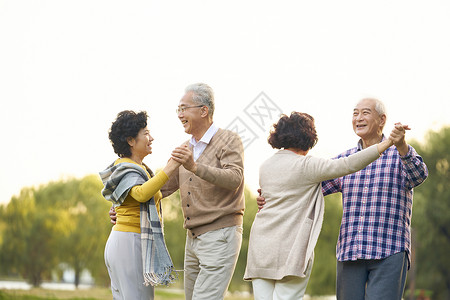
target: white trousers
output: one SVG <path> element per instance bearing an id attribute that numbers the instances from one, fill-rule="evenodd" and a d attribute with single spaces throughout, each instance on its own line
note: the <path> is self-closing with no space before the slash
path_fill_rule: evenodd
<path id="1" fill-rule="evenodd" d="M 186 241 L 184 270 L 185 269 L 184 279 L 186 300 L 215 300 L 224 299 L 236 265 L 242 242 L 242 226 L 232 226 L 208 232 L 199 236 L 194 239 L 188 235 Z"/>
<path id="2" fill-rule="evenodd" d="M 253 291 L 255 300 L 302 300 L 305 294 L 306 288 L 311 274 L 312 266 L 312 260 L 310 260 L 307 271 L 306 277 L 302 278 L 294 276 L 288 276 L 280 280 L 261 279 L 257 278 L 252 280 Z"/>
<path id="3" fill-rule="evenodd" d="M 116 231 L 112 230 L 109 237 L 104 252 L 105 262 L 111 281 L 111 289 L 114 300 L 154 300 L 154 288 L 150 285 L 145 287 L 144 283 L 140 234 L 138 233 Z"/>

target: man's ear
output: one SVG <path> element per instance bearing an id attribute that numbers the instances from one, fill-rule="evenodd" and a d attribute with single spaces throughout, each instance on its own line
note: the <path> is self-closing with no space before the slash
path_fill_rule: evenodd
<path id="1" fill-rule="evenodd" d="M 387 117 L 384 113 L 381 117 L 381 122 L 383 126 L 386 124 Z"/>
<path id="2" fill-rule="evenodd" d="M 384 127 L 386 124 L 387 117 L 384 113 L 382 116 L 381 114 L 380 121 L 380 127 L 383 128 L 384 128 Z"/>
<path id="3" fill-rule="evenodd" d="M 201 116 L 203 117 L 207 117 L 209 114 L 209 108 L 207 106 L 203 106 L 201 109 Z"/>

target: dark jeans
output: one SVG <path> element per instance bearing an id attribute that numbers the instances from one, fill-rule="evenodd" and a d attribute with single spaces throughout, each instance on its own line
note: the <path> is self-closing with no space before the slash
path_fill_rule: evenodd
<path id="1" fill-rule="evenodd" d="M 408 263 L 406 252 L 400 252 L 384 259 L 376 260 L 361 260 L 341 262 L 337 261 L 337 277 L 336 292 L 338 300 L 401 300 L 405 286 Z"/>

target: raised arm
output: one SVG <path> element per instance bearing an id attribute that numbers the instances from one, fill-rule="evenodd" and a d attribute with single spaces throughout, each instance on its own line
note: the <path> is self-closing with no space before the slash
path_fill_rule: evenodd
<path id="1" fill-rule="evenodd" d="M 138 202 L 146 202 L 158 192 L 165 184 L 169 179 L 170 176 L 176 171 L 177 171 L 180 164 L 172 159 L 170 159 L 167 164 L 163 169 L 163 170 L 158 173 L 153 177 L 143 184 L 135 186 L 131 189 L 129 194 Z"/>
<path id="2" fill-rule="evenodd" d="M 391 133 L 390 137 L 393 141 L 400 155 L 401 160 L 402 164 L 402 175 L 405 180 L 405 186 L 411 189 L 421 184 L 428 176 L 428 170 L 421 156 L 418 155 L 412 146 L 408 145 L 405 140 L 406 130 L 411 130 L 407 125 L 403 125 L 400 123 L 396 123 L 394 128 Z"/>
<path id="3" fill-rule="evenodd" d="M 395 126 L 391 133 L 389 138 L 392 140 L 398 151 L 401 156 L 404 156 L 408 153 L 409 149 L 407 142 L 406 144 L 405 136 L 406 130 L 410 130 L 409 126 L 407 125 L 402 125 L 402 124 L 398 122 L 399 123 L 395 123 Z"/>
<path id="4" fill-rule="evenodd" d="M 201 178 L 220 187 L 233 190 L 239 187 L 243 180 L 243 145 L 238 135 L 234 134 L 230 136 L 229 140 L 225 142 L 223 147 L 221 148 L 214 149 L 214 160 L 218 160 L 218 164 L 216 165 L 194 162 L 193 157 L 192 150 L 186 145 L 178 147 L 172 152 L 172 158 L 177 161 L 183 164 L 185 168 Z"/>
<path id="5" fill-rule="evenodd" d="M 385 140 L 377 144 L 377 149 L 380 156 L 385 150 L 386 150 L 393 145 L 393 141 L 389 138 L 390 139 L 385 139 Z"/>
<path id="6" fill-rule="evenodd" d="M 358 171 L 362 169 L 378 158 L 383 152 L 393 145 L 393 142 L 390 138 L 347 157 L 343 157 L 335 160 L 316 158 L 309 157 L 310 161 L 312 173 L 310 179 L 312 182 L 319 182 L 344 176 Z"/>

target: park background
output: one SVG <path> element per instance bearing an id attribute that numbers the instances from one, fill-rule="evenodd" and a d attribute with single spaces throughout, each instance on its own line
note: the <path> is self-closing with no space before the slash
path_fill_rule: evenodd
<path id="1" fill-rule="evenodd" d="M 449 188 L 450 58 L 450 1 L 226 1 L 10 1 L 0 0 L 0 94 L 2 113 L 0 124 L 2 165 L 0 169 L 0 276 L 22 278 L 36 282 L 61 278 L 61 268 L 89 269 L 99 285 L 108 284 L 101 254 L 110 229 L 106 212 L 109 204 L 100 197 L 97 173 L 116 158 L 106 134 L 118 111 L 126 109 L 147 110 L 150 116 L 149 127 L 154 138 L 153 153 L 144 161 L 155 170 L 163 166 L 173 148 L 188 138 L 176 116 L 175 110 L 187 84 L 204 81 L 212 86 L 216 95 L 215 122 L 219 127 L 240 130 L 245 141 L 245 179 L 247 184 L 245 225 L 247 234 L 256 211 L 254 195 L 258 186 L 258 166 L 275 151 L 265 142 L 272 122 L 281 114 L 295 110 L 309 113 L 315 118 L 320 141 L 310 154 L 330 158 L 357 143 L 351 127 L 351 113 L 356 102 L 363 97 L 376 97 L 384 101 L 388 110 L 387 133 L 398 120 L 412 128 L 407 134 L 408 141 L 417 145 L 430 170 L 430 177 L 415 193 L 413 216 L 414 239 L 417 253 L 409 278 L 408 288 L 427 291 L 436 299 L 450 299 L 450 251 Z M 330 294 L 334 292 L 335 261 L 334 254 L 341 210 L 339 196 L 327 197 L 324 227 L 316 251 L 316 260 L 308 292 L 312 294 Z M 184 232 L 181 228 L 181 212 L 175 198 L 166 202 L 166 238 L 177 268 L 182 268 Z M 250 288 L 241 280 L 245 260 L 246 238 L 231 289 Z"/>

